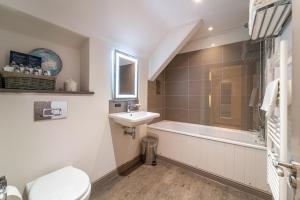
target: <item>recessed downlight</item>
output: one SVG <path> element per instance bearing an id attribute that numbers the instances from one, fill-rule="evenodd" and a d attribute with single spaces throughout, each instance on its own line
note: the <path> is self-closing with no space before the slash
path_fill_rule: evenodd
<path id="1" fill-rule="evenodd" d="M 201 3 L 203 1 L 201 0 L 194 0 L 195 3 Z"/>
<path id="2" fill-rule="evenodd" d="M 208 28 L 208 31 L 213 31 L 214 28 L 211 26 Z"/>
<path id="3" fill-rule="evenodd" d="M 213 43 L 212 42 L 211 47 L 215 47 L 216 45 L 217 44 Z"/>

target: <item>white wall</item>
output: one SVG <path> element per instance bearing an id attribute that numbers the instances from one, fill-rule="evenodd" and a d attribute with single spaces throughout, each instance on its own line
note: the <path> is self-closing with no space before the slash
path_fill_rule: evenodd
<path id="1" fill-rule="evenodd" d="M 114 124 L 110 124 L 108 117 L 108 102 L 111 97 L 111 86 L 112 52 L 114 46 L 93 38 L 89 40 L 89 57 L 90 71 L 89 86 L 91 90 L 95 92 L 95 96 L 75 96 L 24 94 L 0 94 L 0 135 L 1 141 L 0 150 L 1 154 L 0 161 L 0 175 L 6 175 L 8 180 L 9 184 L 18 186 L 19 190 L 23 191 L 25 184 L 46 173 L 68 165 L 73 165 L 82 169 L 87 172 L 93 182 L 115 169 L 118 166 L 130 160 L 139 154 L 139 142 L 137 138 L 134 142 L 129 136 L 124 136 L 121 127 Z M 34 101 L 44 101 L 54 100 L 68 101 L 68 118 L 62 120 L 38 122 L 33 122 L 33 105 Z M 20 36 L 16 34 L 11 34 L 1 31 L 0 44 L 1 60 L 3 60 L 4 52 L 11 47 L 7 44 L 2 49 L 2 42 L 9 41 L 20 41 L 12 43 L 12 47 L 22 50 L 29 50 L 35 47 L 37 41 L 40 46 L 51 48 L 59 53 L 65 62 L 66 54 L 74 51 L 42 41 L 33 40 L 27 37 Z M 143 105 L 142 109 L 146 110 L 147 100 L 147 64 L 144 60 L 139 58 L 140 62 L 140 86 L 139 91 L 141 104 Z M 79 53 L 75 50 L 74 55 L 69 61 L 70 66 L 80 63 L 79 58 Z M 145 127 L 141 127 L 138 134 L 145 135 Z M 23 42 L 21 39 L 27 39 Z M 78 59 L 75 57 L 78 53 Z M 79 70 L 73 73 L 79 73 Z"/>
<path id="2" fill-rule="evenodd" d="M 198 20 L 193 22 L 177 27 L 171 31 L 167 34 L 165 36 L 153 53 L 149 59 L 149 74 L 148 78 L 152 81 L 156 79 L 157 77 L 170 62 L 176 55 L 176 54 L 180 52 L 181 48 L 188 42 L 199 29 L 202 24 L 202 20 Z"/>
<path id="3" fill-rule="evenodd" d="M 216 46 L 220 46 L 237 42 L 248 40 L 250 39 L 246 28 L 241 27 L 241 28 L 232 29 L 225 32 L 208 37 L 204 38 L 200 38 L 195 35 L 195 37 L 186 44 L 181 51 L 181 53 L 189 52 L 207 48 L 211 48 L 213 43 Z"/>
<path id="4" fill-rule="evenodd" d="M 9 56 L 10 50 L 13 50 L 25 53 L 29 53 L 32 50 L 36 48 L 47 48 L 52 50 L 58 54 L 61 58 L 63 62 L 63 68 L 57 78 L 57 88 L 63 87 L 63 82 L 68 79 L 74 79 L 79 85 L 80 81 L 80 50 L 78 49 L 60 45 L 56 43 L 50 42 L 14 32 L 5 30 L 0 28 L 0 66 L 5 66 L 3 65 L 9 64 Z"/>

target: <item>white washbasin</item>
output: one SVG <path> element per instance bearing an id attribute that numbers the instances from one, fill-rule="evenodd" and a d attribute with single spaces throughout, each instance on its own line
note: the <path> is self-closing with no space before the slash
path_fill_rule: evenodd
<path id="1" fill-rule="evenodd" d="M 160 117 L 160 114 L 158 113 L 148 112 L 140 111 L 138 112 L 133 112 L 129 113 L 125 112 L 109 114 L 109 118 L 113 119 L 115 122 L 127 127 L 134 127 L 151 122 L 154 118 L 156 118 Z"/>

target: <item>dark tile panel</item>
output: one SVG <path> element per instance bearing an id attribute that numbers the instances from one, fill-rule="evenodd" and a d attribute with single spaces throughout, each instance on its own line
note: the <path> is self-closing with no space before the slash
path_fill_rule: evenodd
<path id="1" fill-rule="evenodd" d="M 164 107 L 164 103 L 163 101 L 164 97 L 159 95 L 148 95 L 148 108 L 162 108 Z"/>
<path id="2" fill-rule="evenodd" d="M 155 81 L 148 81 L 148 95 L 155 95 L 156 93 L 156 85 Z"/>
<path id="3" fill-rule="evenodd" d="M 189 110 L 189 122 L 192 123 L 207 125 L 209 125 L 210 117 L 210 110 L 208 109 L 202 109 L 200 110 Z"/>
<path id="4" fill-rule="evenodd" d="M 220 76 L 222 71 L 221 64 L 213 64 L 211 65 L 203 65 L 199 66 L 189 67 L 189 79 L 190 81 L 199 80 L 209 80 L 209 76 L 210 72 L 215 74 L 219 73 Z"/>
<path id="5" fill-rule="evenodd" d="M 244 65 L 245 62 L 240 60 L 235 60 L 237 61 L 227 61 L 222 63 L 222 68 L 227 68 L 230 67 L 228 68 L 235 66 L 239 66 L 237 65 L 241 66 Z"/>
<path id="6" fill-rule="evenodd" d="M 250 95 L 253 87 L 257 87 L 258 80 L 255 76 L 260 55 L 259 50 L 259 45 L 246 42 L 242 42 L 215 48 L 211 48 L 185 54 L 177 55 L 158 79 L 161 80 L 162 88 L 166 92 L 161 92 L 161 98 L 157 97 L 155 83 L 150 81 L 148 91 L 149 95 L 148 108 L 157 112 L 163 113 L 163 119 L 210 125 L 219 125 L 210 123 L 210 117 L 209 98 L 209 94 L 213 93 L 213 99 L 221 99 L 220 95 L 220 85 L 222 81 L 231 81 L 234 85 L 231 98 L 233 102 L 241 101 L 242 108 L 234 108 L 233 110 L 240 109 L 243 114 L 241 119 L 241 125 L 244 130 L 252 126 L 253 116 L 247 107 Z M 222 124 L 222 126 L 230 126 L 230 123 L 226 124 Z M 211 74 L 211 82 L 209 79 Z"/>
<path id="7" fill-rule="evenodd" d="M 166 120 L 176 121 L 183 122 L 189 122 L 188 119 L 188 110 L 180 109 L 166 109 L 166 111 L 165 116 Z"/>
<path id="8" fill-rule="evenodd" d="M 187 67 L 188 65 L 188 54 L 178 54 L 178 56 L 177 54 L 173 60 L 172 60 L 168 66 L 168 68 L 184 67 Z"/>
<path id="9" fill-rule="evenodd" d="M 208 96 L 210 94 L 211 90 L 211 82 L 208 80 L 203 80 L 201 81 L 189 81 L 189 95 L 195 95 Z"/>
<path id="10" fill-rule="evenodd" d="M 188 107 L 188 96 L 166 96 L 166 108 L 177 109 L 187 109 Z"/>
<path id="11" fill-rule="evenodd" d="M 170 68 L 166 69 L 166 75 L 165 80 L 168 81 L 187 81 L 188 79 L 188 67 L 181 67 L 179 68 Z"/>
<path id="12" fill-rule="evenodd" d="M 190 54 L 189 59 L 189 66 L 197 66 L 211 64 L 217 64 L 222 62 L 222 48 L 220 47 L 216 47 L 214 48 L 210 48 L 197 51 Z"/>
<path id="13" fill-rule="evenodd" d="M 177 82 L 166 82 L 166 95 L 188 95 L 188 82 L 186 81 L 181 81 Z"/>
<path id="14" fill-rule="evenodd" d="M 203 66 L 199 67 L 190 67 L 189 70 L 189 80 L 209 80 L 209 74 L 210 70 L 208 66 Z"/>
<path id="15" fill-rule="evenodd" d="M 202 58 L 202 53 L 203 55 L 202 51 L 204 50 L 200 50 L 198 51 L 197 51 L 190 53 L 189 58 L 189 67 L 201 66 L 202 64 L 201 60 Z"/>
<path id="16" fill-rule="evenodd" d="M 223 51 L 223 59 L 222 61 L 223 63 L 230 62 L 244 59 L 241 57 L 245 56 L 247 50 L 245 45 L 243 45 L 243 42 L 238 42 L 240 43 L 235 43 L 227 45 L 224 45 L 222 49 Z"/>
<path id="17" fill-rule="evenodd" d="M 189 96 L 189 109 L 192 110 L 209 109 L 209 96 Z"/>

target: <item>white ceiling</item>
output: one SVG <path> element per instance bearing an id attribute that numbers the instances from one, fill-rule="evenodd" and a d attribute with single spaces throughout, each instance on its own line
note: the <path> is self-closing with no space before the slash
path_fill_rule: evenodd
<path id="1" fill-rule="evenodd" d="M 203 19 L 205 27 L 194 37 L 199 38 L 222 32 L 229 29 L 239 27 L 246 23 L 248 18 L 248 8 L 249 0 L 202 0 L 202 2 L 197 4 L 192 0 L 0 0 L 0 3 L 10 6 L 27 13 L 78 32 L 87 36 L 91 36 L 108 40 L 117 44 L 121 44 L 129 47 L 140 55 L 149 56 L 166 33 L 175 27 L 196 19 Z M 206 30 L 208 26 L 214 26 L 214 31 L 210 33 Z"/>

